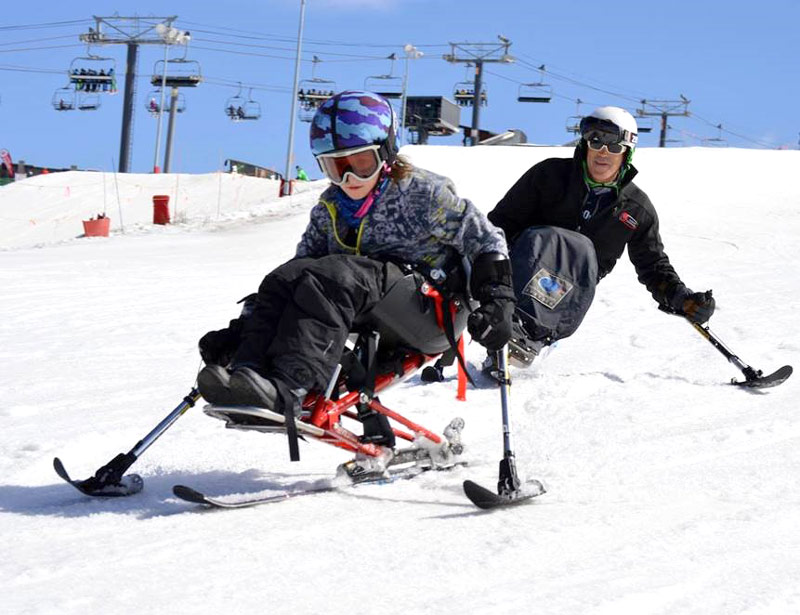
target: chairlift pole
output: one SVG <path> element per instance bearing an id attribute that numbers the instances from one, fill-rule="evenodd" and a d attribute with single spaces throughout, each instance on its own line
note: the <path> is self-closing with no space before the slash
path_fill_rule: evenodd
<path id="1" fill-rule="evenodd" d="M 286 196 L 290 194 L 291 184 L 291 167 L 293 155 L 293 144 L 298 93 L 302 42 L 302 38 L 304 26 L 304 20 L 306 0 L 300 0 L 300 18 L 298 31 L 296 57 L 292 95 L 287 154 L 284 178 L 284 183 L 282 187 L 281 196 Z"/>
<path id="2" fill-rule="evenodd" d="M 477 145 L 479 141 L 479 125 L 482 91 L 482 83 L 483 61 L 478 59 L 475 63 L 475 73 L 473 99 L 473 107 L 471 133 L 470 145 L 473 146 Z"/>
<path id="3" fill-rule="evenodd" d="M 124 173 L 129 172 L 131 163 L 130 156 L 131 152 L 132 130 L 134 110 L 136 78 L 136 68 L 138 56 L 138 43 L 132 42 L 127 44 L 127 51 L 125 85 L 123 105 L 123 112 L 120 145 L 119 172 Z"/>
<path id="4" fill-rule="evenodd" d="M 94 16 L 96 28 L 89 28 L 89 32 L 79 35 L 81 41 L 94 45 L 123 44 L 127 46 L 127 56 L 119 164 L 119 172 L 129 172 L 131 164 L 131 153 L 133 137 L 133 125 L 135 106 L 136 73 L 139 45 L 146 44 L 165 44 L 164 38 L 153 33 L 158 30 L 158 26 L 153 26 L 154 21 L 169 27 L 178 16 L 141 18 L 137 16 L 129 17 L 116 15 L 109 17 Z M 104 25 L 109 27 L 103 30 Z"/>
<path id="5" fill-rule="evenodd" d="M 171 165 L 172 148 L 175 122 L 179 91 L 178 87 L 173 86 L 171 89 L 170 106 L 168 127 L 164 161 L 164 173 L 169 173 Z"/>
<path id="6" fill-rule="evenodd" d="M 449 43 L 452 49 L 450 54 L 444 54 L 443 59 L 451 63 L 458 63 L 475 64 L 476 68 L 474 85 L 472 125 L 470 131 L 470 145 L 477 145 L 479 141 L 479 127 L 483 64 L 487 62 L 492 63 L 511 63 L 515 59 L 508 53 L 512 41 L 498 34 L 499 43 Z M 463 54 L 459 58 L 457 50 Z"/>
<path id="7" fill-rule="evenodd" d="M 406 54 L 404 76 L 402 89 L 401 106 L 401 120 L 399 130 L 400 144 L 404 146 L 405 142 L 406 109 L 407 101 L 408 78 L 409 66 L 409 59 L 418 59 L 424 54 L 410 43 L 404 46 L 404 50 Z"/>
<path id="8" fill-rule="evenodd" d="M 162 76 L 160 99 L 160 104 L 158 112 L 157 131 L 153 168 L 153 173 L 159 173 L 160 169 L 158 165 L 158 161 L 160 150 L 160 146 L 162 127 L 163 110 L 165 99 L 168 53 L 169 45 L 165 39 L 164 46 L 164 60 Z M 166 168 L 164 172 L 168 172 Z"/>

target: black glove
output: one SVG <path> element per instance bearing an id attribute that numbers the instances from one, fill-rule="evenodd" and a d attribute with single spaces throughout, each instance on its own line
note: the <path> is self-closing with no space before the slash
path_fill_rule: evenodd
<path id="1" fill-rule="evenodd" d="M 257 295 L 253 293 L 236 303 L 244 303 L 239 318 L 231 320 L 227 328 L 208 332 L 200 338 L 198 345 L 201 357 L 205 363 L 225 366 L 229 364 L 241 341 L 241 335 L 245 320 L 249 317 L 253 310 Z"/>
<path id="2" fill-rule="evenodd" d="M 468 318 L 467 328 L 472 338 L 491 351 L 496 351 L 503 347 L 512 337 L 512 320 L 515 304 L 515 298 L 512 285 L 511 268 L 508 258 L 498 253 L 480 254 L 472 266 L 471 285 L 473 296 L 480 302 L 480 306 Z"/>
<path id="3" fill-rule="evenodd" d="M 715 311 L 715 302 L 711 290 L 703 292 L 694 292 L 685 286 L 676 291 L 670 301 L 670 306 L 673 311 L 686 317 L 691 321 L 698 324 L 702 324 L 708 321 Z"/>
<path id="4" fill-rule="evenodd" d="M 685 300 L 683 304 L 683 311 L 687 318 L 698 324 L 702 324 L 708 321 L 715 311 L 715 301 L 712 295 L 712 290 L 703 292 L 691 293 Z"/>
<path id="5" fill-rule="evenodd" d="M 472 338 L 477 341 L 489 351 L 499 351 L 512 337 L 512 317 L 515 305 L 514 301 L 498 299 L 481 305 L 468 318 L 468 330 Z"/>
<path id="6" fill-rule="evenodd" d="M 225 366 L 231 361 L 233 355 L 239 344 L 240 338 L 240 327 L 235 326 L 215 331 L 210 331 L 200 338 L 198 345 L 201 357 L 206 364 L 211 364 Z M 234 320 L 230 322 L 234 325 Z"/>

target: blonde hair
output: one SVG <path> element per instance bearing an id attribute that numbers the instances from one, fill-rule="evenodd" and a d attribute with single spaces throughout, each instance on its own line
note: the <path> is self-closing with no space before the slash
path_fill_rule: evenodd
<path id="1" fill-rule="evenodd" d="M 412 174 L 414 168 L 412 163 L 404 156 L 398 155 L 392 165 L 389 177 L 396 183 Z"/>

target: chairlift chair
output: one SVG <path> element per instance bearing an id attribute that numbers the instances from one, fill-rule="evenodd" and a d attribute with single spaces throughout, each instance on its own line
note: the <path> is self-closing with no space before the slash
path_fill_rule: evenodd
<path id="1" fill-rule="evenodd" d="M 402 96 L 402 78 L 389 75 L 378 75 L 368 77 L 363 84 L 366 91 L 374 92 L 387 99 L 392 100 L 399 100 Z"/>
<path id="2" fill-rule="evenodd" d="M 101 105 L 101 100 L 99 94 L 92 92 L 85 92 L 79 91 L 77 98 L 77 109 L 81 111 L 93 111 L 99 109 Z"/>
<path id="3" fill-rule="evenodd" d="M 641 134 L 651 133 L 653 129 L 653 119 L 651 118 L 641 117 L 636 119 L 637 123 L 638 133 Z"/>
<path id="4" fill-rule="evenodd" d="M 332 80 L 321 78 L 315 76 L 316 66 L 320 61 L 318 57 L 314 56 L 312 62 L 312 78 L 299 81 L 298 94 L 297 94 L 300 105 L 298 113 L 298 118 L 302 121 L 310 122 L 319 107 L 329 98 L 337 92 L 336 83 Z"/>
<path id="5" fill-rule="evenodd" d="M 336 93 L 336 85 L 334 81 L 320 78 L 312 78 L 300 81 L 298 92 L 298 100 L 303 108 L 316 110 L 320 106 L 329 98 Z"/>
<path id="6" fill-rule="evenodd" d="M 549 103 L 552 98 L 552 86 L 542 82 L 534 82 L 519 85 L 517 101 L 525 103 Z"/>
<path id="7" fill-rule="evenodd" d="M 455 84 L 453 92 L 453 96 L 459 106 L 473 106 L 474 98 L 474 82 L 470 81 L 463 81 Z M 480 94 L 480 104 L 485 107 L 488 103 L 486 88 L 483 86 Z"/>
<path id="8" fill-rule="evenodd" d="M 246 120 L 258 120 L 261 116 L 261 104 L 252 98 L 252 88 L 250 89 L 248 97 L 246 99 L 241 95 L 242 87 L 240 83 L 238 93 L 226 101 L 225 108 L 225 113 L 228 118 L 235 122 Z"/>
<path id="9" fill-rule="evenodd" d="M 722 124 L 718 124 L 716 127 L 718 130 L 718 135 L 714 137 L 705 138 L 700 141 L 703 146 L 726 147 L 728 146 L 728 141 L 722 137 L 722 133 L 723 129 Z"/>
<path id="10" fill-rule="evenodd" d="M 583 102 L 579 97 L 576 101 L 576 114 L 567 118 L 566 125 L 566 131 L 576 135 L 580 135 L 580 125 L 582 120 L 584 116 L 580 112 L 580 108 Z"/>
<path id="11" fill-rule="evenodd" d="M 160 88 L 151 92 L 148 96 L 145 103 L 145 107 L 152 116 L 158 116 L 160 111 L 161 99 L 161 93 Z M 176 113 L 183 113 L 186 108 L 185 96 L 179 92 L 176 103 Z M 165 104 L 164 113 L 169 114 L 171 107 L 171 97 L 168 93 L 165 97 Z"/>
<path id="12" fill-rule="evenodd" d="M 75 109 L 76 98 L 74 89 L 68 86 L 59 88 L 54 92 L 52 99 L 52 106 L 57 111 L 69 111 Z"/>
<path id="13" fill-rule="evenodd" d="M 579 115 L 576 115 L 567 117 L 566 126 L 566 131 L 576 135 L 580 134 L 580 124 L 583 116 Z"/>
<path id="14" fill-rule="evenodd" d="M 393 53 L 386 58 L 391 60 L 391 66 L 388 74 L 372 76 L 368 77 L 364 83 L 364 89 L 378 94 L 387 99 L 399 99 L 402 97 L 403 85 L 403 80 L 399 77 L 395 77 L 393 73 L 395 59 L 397 54 Z"/>
<path id="15" fill-rule="evenodd" d="M 90 53 L 85 56 L 75 58 L 71 63 L 68 72 L 70 83 L 76 91 L 111 93 L 116 93 L 116 77 L 115 73 L 116 61 L 112 58 L 97 56 Z"/>
<path id="16" fill-rule="evenodd" d="M 182 58 L 176 58 L 174 59 L 160 60 L 155 63 L 154 71 L 150 81 L 153 86 L 177 87 L 195 87 L 202 82 L 202 75 L 199 62 Z"/>

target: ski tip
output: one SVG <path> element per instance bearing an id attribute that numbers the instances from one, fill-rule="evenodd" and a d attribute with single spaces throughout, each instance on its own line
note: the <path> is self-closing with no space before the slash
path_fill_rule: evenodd
<path id="1" fill-rule="evenodd" d="M 494 508 L 503 504 L 502 498 L 497 494 L 470 480 L 463 481 L 463 489 L 465 494 L 472 503 L 479 508 L 485 510 L 489 510 Z"/>
<path id="2" fill-rule="evenodd" d="M 187 486 L 181 485 L 175 485 L 172 489 L 174 495 L 179 498 L 191 502 L 201 504 L 207 503 L 204 495 L 197 491 Z"/>
<path id="3" fill-rule="evenodd" d="M 55 471 L 59 477 L 68 482 L 72 482 L 63 464 L 59 458 L 55 457 L 53 460 L 53 466 Z"/>

